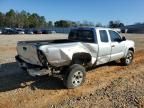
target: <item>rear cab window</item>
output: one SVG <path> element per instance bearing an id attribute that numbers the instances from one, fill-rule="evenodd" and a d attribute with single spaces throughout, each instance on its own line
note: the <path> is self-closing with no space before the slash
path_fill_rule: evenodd
<path id="1" fill-rule="evenodd" d="M 105 30 L 99 30 L 100 36 L 100 38 L 101 42 L 108 43 L 109 42 L 108 37 L 107 31 Z"/>
<path id="2" fill-rule="evenodd" d="M 83 42 L 94 43 L 96 39 L 94 38 L 95 36 L 94 32 L 91 30 L 86 30 L 74 29 L 76 30 L 71 30 L 69 34 L 69 40 L 78 41 Z M 97 41 L 96 40 L 96 42 L 97 42 Z"/>

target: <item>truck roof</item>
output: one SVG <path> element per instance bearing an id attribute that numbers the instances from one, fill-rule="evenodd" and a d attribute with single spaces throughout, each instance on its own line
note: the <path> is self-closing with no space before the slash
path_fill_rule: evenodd
<path id="1" fill-rule="evenodd" d="M 88 30 L 95 29 L 102 30 L 100 29 L 105 30 L 113 30 L 111 28 L 99 27 L 74 27 L 76 28 L 72 28 L 72 30 L 78 30 L 76 29 L 81 30 Z"/>

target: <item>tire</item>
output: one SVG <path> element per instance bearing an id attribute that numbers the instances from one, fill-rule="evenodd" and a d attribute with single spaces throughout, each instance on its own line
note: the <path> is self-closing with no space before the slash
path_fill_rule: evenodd
<path id="1" fill-rule="evenodd" d="M 65 73 L 64 80 L 64 84 L 66 88 L 71 89 L 75 88 L 80 86 L 84 83 L 86 74 L 85 69 L 84 67 L 78 64 L 75 64 L 70 67 L 69 68 L 67 71 L 67 73 Z"/>
<path id="2" fill-rule="evenodd" d="M 121 61 L 122 65 L 127 66 L 131 64 L 133 60 L 133 51 L 129 50 L 128 51 L 128 52 L 125 58 L 122 58 Z"/>

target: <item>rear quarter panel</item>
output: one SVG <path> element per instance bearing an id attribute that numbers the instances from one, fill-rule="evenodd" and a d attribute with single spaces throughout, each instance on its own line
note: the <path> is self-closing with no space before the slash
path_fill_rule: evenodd
<path id="1" fill-rule="evenodd" d="M 54 66 L 59 67 L 59 66 L 68 65 L 70 64 L 72 60 L 73 54 L 78 53 L 84 52 L 89 53 L 92 57 L 92 61 L 93 63 L 96 59 L 98 49 L 98 45 L 96 44 L 85 43 L 79 42 L 75 42 L 73 43 L 61 44 L 45 45 L 40 47 L 39 49 L 43 51 L 44 52 L 46 57 L 47 57 L 49 63 Z"/>

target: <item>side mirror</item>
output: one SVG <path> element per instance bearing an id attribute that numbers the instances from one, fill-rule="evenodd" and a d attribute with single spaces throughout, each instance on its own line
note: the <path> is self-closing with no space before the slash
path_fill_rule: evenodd
<path id="1" fill-rule="evenodd" d="M 124 35 L 122 38 L 122 41 L 125 41 L 126 39 Z"/>

